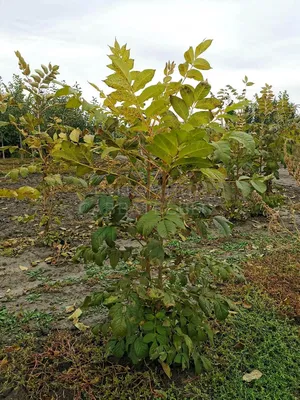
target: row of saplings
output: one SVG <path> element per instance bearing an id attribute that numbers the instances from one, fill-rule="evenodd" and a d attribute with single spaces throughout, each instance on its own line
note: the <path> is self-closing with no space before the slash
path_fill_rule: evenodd
<path id="1" fill-rule="evenodd" d="M 38 187 L 23 186 L 16 189 L 1 189 L 0 196 L 41 201 L 44 210 L 42 222 L 49 231 L 57 193 L 71 187 L 89 193 L 79 207 L 81 213 L 93 212 L 97 228 L 92 234 L 90 246 L 80 246 L 74 260 L 84 259 L 104 267 L 109 263 L 113 268 L 122 260 L 133 259 L 135 268 L 100 293 L 94 293 L 85 299 L 83 307 L 103 305 L 108 309 L 107 321 L 94 327 L 94 334 L 108 335 L 107 354 L 119 357 L 127 356 L 135 365 L 145 359 L 157 360 L 167 375 L 171 376 L 170 365 L 180 365 L 184 369 L 193 365 L 197 374 L 210 368 L 210 362 L 203 354 L 203 346 L 213 339 L 213 322 L 227 318 L 232 303 L 218 292 L 218 283 L 235 275 L 240 277 L 238 267 L 207 257 L 186 257 L 182 260 L 172 256 L 167 242 L 179 235 L 183 241 L 193 230 L 205 237 L 211 223 L 225 235 L 230 235 L 231 224 L 226 218 L 213 214 L 211 208 L 198 203 L 184 209 L 176 201 L 176 187 L 189 190 L 197 185 L 206 191 L 212 186 L 222 190 L 229 204 L 236 204 L 254 192 L 264 193 L 273 176 L 271 167 L 278 168 L 277 158 L 272 165 L 270 160 L 278 149 L 269 145 L 269 127 L 263 113 L 276 120 L 282 132 L 285 126 L 272 107 L 274 100 L 270 87 L 263 91 L 256 110 L 251 110 L 244 92 L 240 95 L 232 91 L 236 101 L 228 100 L 228 93 L 223 91 L 216 97 L 210 95 L 211 86 L 203 78 L 202 71 L 211 69 L 210 64 L 201 55 L 211 44 L 212 40 L 205 40 L 195 48 L 190 47 L 184 54 L 185 61 L 177 66 L 182 79 L 174 81 L 175 63 L 168 62 L 165 67 L 163 80 L 155 84 L 151 83 L 155 70 L 136 71 L 128 49 L 116 41 L 109 56 L 111 73 L 104 82 L 111 89 L 108 95 L 92 83 L 102 100 L 101 105 L 88 103 L 79 91 L 64 84 L 55 94 L 50 91 L 51 84 L 57 80 L 58 66 L 43 65 L 33 73 L 19 52 L 17 54 L 25 88 L 31 95 L 32 109 L 18 118 L 10 116 L 9 121 L 1 123 L 0 127 L 11 125 L 21 133 L 23 148 L 10 150 L 30 153 L 32 164 L 9 171 L 8 177 L 16 180 L 31 173 L 40 172 L 42 181 Z M 59 117 L 45 127 L 42 115 L 61 97 L 65 98 L 66 107 L 77 109 L 89 116 L 90 123 L 97 128 L 93 130 L 82 130 L 64 125 Z M 1 111 L 5 110 L 15 102 L 8 94 L 0 98 Z M 257 127 L 254 135 L 249 130 L 252 125 Z M 119 239 L 127 238 L 125 248 Z M 277 130 L 272 138 L 281 139 Z M 253 85 L 245 78 L 245 86 Z M 124 187 L 130 192 L 124 197 Z M 266 137 L 257 135 L 263 130 Z M 286 117 L 285 125 L 291 120 Z"/>

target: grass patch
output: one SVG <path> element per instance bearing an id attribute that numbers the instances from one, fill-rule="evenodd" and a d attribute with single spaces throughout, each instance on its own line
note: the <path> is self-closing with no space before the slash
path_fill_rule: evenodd
<path id="1" fill-rule="evenodd" d="M 17 395 L 27 399 L 46 398 L 59 395 L 66 399 L 105 399 L 110 400 L 149 399 L 185 400 L 190 399 L 215 400 L 267 400 L 295 400 L 300 393 L 297 393 L 300 376 L 299 338 L 297 328 L 291 324 L 289 320 L 279 318 L 275 309 L 270 306 L 271 301 L 252 289 L 244 292 L 244 300 L 251 308 L 246 309 L 241 306 L 238 314 L 231 315 L 226 322 L 218 326 L 214 345 L 206 348 L 206 355 L 214 362 L 212 371 L 198 377 L 186 371 L 174 370 L 172 381 L 168 380 L 159 369 L 151 365 L 134 368 L 128 366 L 125 361 L 119 364 L 113 359 L 111 364 L 105 358 L 103 347 L 89 334 L 76 334 L 68 332 L 53 333 L 46 338 L 39 338 L 24 340 L 12 349 L 5 347 L 0 352 L 0 361 L 3 365 L 2 372 L 2 393 L 14 390 Z M 259 380 L 249 383 L 243 382 L 242 375 L 258 368 L 263 374 Z M 10 327 L 15 326 L 16 320 L 10 321 Z"/>

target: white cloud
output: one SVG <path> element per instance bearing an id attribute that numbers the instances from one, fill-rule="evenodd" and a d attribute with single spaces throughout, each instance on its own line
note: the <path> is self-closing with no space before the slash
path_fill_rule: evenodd
<path id="1" fill-rule="evenodd" d="M 207 0 L 115 0 L 111 1 L 91 0 L 84 2 L 80 0 L 16 0 L 8 1 L 0 0 L 1 23 L 0 28 L 0 73 L 7 81 L 17 69 L 17 63 L 13 51 L 18 49 L 33 67 L 37 68 L 40 64 L 50 61 L 60 65 L 61 78 L 72 84 L 77 81 L 81 84 L 87 97 L 95 93 L 87 84 L 87 80 L 100 84 L 108 73 L 106 68 L 108 51 L 107 44 L 111 44 L 116 36 L 121 43 L 127 42 L 132 51 L 138 69 L 153 67 L 161 70 L 168 59 L 181 63 L 183 52 L 191 45 L 197 45 L 204 37 L 214 38 L 213 46 L 207 51 L 207 57 L 214 69 L 204 74 L 211 82 L 215 92 L 228 83 L 239 88 L 245 73 L 257 84 L 250 91 L 251 95 L 267 82 L 273 85 L 275 91 L 287 89 L 293 101 L 300 103 L 300 83 L 298 83 L 298 67 L 300 60 L 300 26 L 297 21 L 300 10 L 300 5 L 297 0 Z"/>

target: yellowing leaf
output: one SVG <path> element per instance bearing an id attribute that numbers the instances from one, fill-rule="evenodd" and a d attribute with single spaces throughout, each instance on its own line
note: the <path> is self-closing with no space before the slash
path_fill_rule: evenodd
<path id="1" fill-rule="evenodd" d="M 71 97 L 66 104 L 66 108 L 79 108 L 81 104 L 81 101 L 76 97 Z"/>
<path id="2" fill-rule="evenodd" d="M 82 324 L 84 323 L 78 322 L 75 321 L 74 324 L 75 327 L 79 330 L 83 332 L 87 330 L 88 328 L 89 330 L 89 326 Z"/>
<path id="3" fill-rule="evenodd" d="M 184 53 L 184 57 L 187 63 L 192 64 L 194 60 L 194 51 L 192 47 L 188 47 L 190 48 Z"/>
<path id="4" fill-rule="evenodd" d="M 152 98 L 156 97 L 163 93 L 165 86 L 162 84 L 157 83 L 159 84 L 148 86 L 150 87 L 145 88 L 138 98 L 138 99 L 140 102 L 144 102 L 149 99 Z"/>
<path id="5" fill-rule="evenodd" d="M 155 72 L 155 70 L 153 69 L 146 69 L 146 70 L 139 72 L 136 77 L 132 87 L 133 87 L 134 92 L 144 88 L 146 84 L 152 80 L 154 76 Z"/>
<path id="6" fill-rule="evenodd" d="M 67 306 L 65 309 L 66 312 L 69 313 L 73 312 L 75 309 L 75 305 L 70 305 L 72 306 Z"/>
<path id="7" fill-rule="evenodd" d="M 74 320 L 79 318 L 82 314 L 82 310 L 79 308 L 78 308 L 67 318 L 70 320 Z"/>
<path id="8" fill-rule="evenodd" d="M 242 381 L 250 382 L 254 380 L 260 379 L 263 374 L 258 370 L 254 370 L 250 373 L 244 374 L 242 378 L 244 380 Z"/>
<path id="9" fill-rule="evenodd" d="M 0 369 L 4 369 L 8 364 L 8 360 L 6 357 L 4 358 L 0 361 Z"/>
<path id="10" fill-rule="evenodd" d="M 170 101 L 176 113 L 184 120 L 185 120 L 188 118 L 189 114 L 189 109 L 185 102 L 180 98 L 176 96 L 170 96 Z"/>
<path id="11" fill-rule="evenodd" d="M 209 48 L 212 42 L 212 40 L 210 39 L 206 39 L 208 40 L 205 40 L 197 46 L 195 52 L 195 56 L 197 57 L 201 54 L 208 48 Z"/>
<path id="12" fill-rule="evenodd" d="M 211 69 L 211 67 L 208 61 L 202 58 L 197 58 L 194 62 L 193 64 L 195 68 L 202 70 L 207 70 Z"/>
<path id="13" fill-rule="evenodd" d="M 167 375 L 170 379 L 172 375 L 171 370 L 169 365 L 163 362 L 161 362 L 162 367 L 166 375 Z"/>
<path id="14" fill-rule="evenodd" d="M 72 140 L 74 142 L 78 143 L 81 131 L 78 129 L 74 129 L 70 134 L 70 140 Z"/>
<path id="15" fill-rule="evenodd" d="M 33 200 L 39 198 L 40 194 L 40 193 L 37 189 L 27 186 L 23 186 L 25 187 L 20 187 L 20 188 L 16 190 L 18 197 L 21 200 L 26 198 L 33 199 Z"/>
<path id="16" fill-rule="evenodd" d="M 94 140 L 94 135 L 88 134 L 84 136 L 83 139 L 85 143 L 89 144 L 93 144 Z"/>
<path id="17" fill-rule="evenodd" d="M 19 268 L 21 271 L 27 271 L 28 269 L 28 267 L 20 265 Z"/>
<path id="18" fill-rule="evenodd" d="M 191 69 L 191 70 L 187 72 L 187 77 L 191 79 L 194 79 L 198 81 L 203 81 L 203 76 L 201 72 L 195 69 Z"/>

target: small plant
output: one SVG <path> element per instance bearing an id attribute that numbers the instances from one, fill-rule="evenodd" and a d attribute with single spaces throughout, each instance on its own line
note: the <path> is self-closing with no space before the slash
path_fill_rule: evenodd
<path id="1" fill-rule="evenodd" d="M 206 259 L 195 258 L 181 270 L 180 264 L 171 262 L 168 254 L 167 243 L 194 230 L 196 221 L 197 229 L 201 228 L 203 235 L 208 227 L 208 220 L 212 219 L 216 227 L 224 234 L 230 234 L 231 224 L 224 217 L 212 215 L 210 208 L 199 204 L 188 210 L 183 209 L 168 189 L 187 178 L 189 185 L 220 184 L 224 179 L 224 170 L 220 168 L 214 155 L 219 141 L 211 139 L 209 133 L 220 117 L 221 102 L 213 96 L 209 97 L 210 85 L 204 81 L 201 70 L 211 69 L 208 62 L 199 56 L 211 45 L 211 40 L 206 40 L 194 49 L 190 47 L 185 54 L 185 62 L 179 65 L 180 81 L 172 81 L 176 63 L 167 62 L 163 82 L 145 87 L 153 78 L 155 71 L 148 69 L 140 72 L 133 70 L 134 63 L 126 46 L 120 46 L 117 41 L 111 49 L 110 67 L 114 72 L 104 82 L 114 90 L 107 96 L 95 85 L 100 94 L 106 114 L 103 118 L 101 133 L 104 142 L 99 145 L 94 144 L 93 151 L 101 155 L 101 163 L 91 159 L 85 161 L 82 147 L 64 140 L 52 155 L 58 159 L 93 173 L 93 184 L 105 187 L 100 193 L 90 193 L 81 204 L 79 212 L 84 213 L 93 210 L 98 228 L 92 235 L 91 246 L 84 246 L 78 249 L 75 260 L 82 257 L 89 263 L 94 262 L 101 267 L 108 261 L 112 267 L 131 258 L 137 261 L 134 269 L 102 293 L 89 296 L 84 303 L 84 307 L 102 304 L 109 309 L 107 324 L 101 324 L 100 329 L 109 335 L 107 353 L 120 357 L 127 355 L 134 364 L 146 359 L 159 361 L 167 375 L 171 376 L 170 365 L 180 365 L 184 369 L 193 364 L 197 372 L 210 368 L 210 362 L 201 353 L 202 341 L 214 338 L 210 320 L 224 320 L 228 314 L 230 302 L 216 292 L 216 283 L 234 273 L 234 269 L 225 263 L 219 263 Z M 87 104 L 79 95 L 73 95 L 74 103 Z M 118 193 L 118 189 L 127 186 L 129 196 Z M 223 142 L 231 140 L 231 132 L 224 132 Z M 109 126 L 117 119 L 119 124 L 112 131 Z M 121 241 L 122 237 L 131 238 L 124 246 Z M 232 133 L 233 138 L 247 135 Z M 195 88 L 191 83 L 196 80 Z M 124 161 L 120 164 L 120 155 Z"/>

